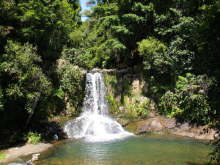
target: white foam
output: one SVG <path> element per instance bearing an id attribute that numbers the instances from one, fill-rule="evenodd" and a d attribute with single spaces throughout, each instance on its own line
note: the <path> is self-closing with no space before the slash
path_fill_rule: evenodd
<path id="1" fill-rule="evenodd" d="M 75 138 L 79 139 L 82 138 L 90 142 L 108 141 L 125 138 L 125 137 L 132 136 L 133 134 L 126 131 L 123 128 L 120 124 L 108 116 L 108 106 L 106 100 L 105 101 L 106 92 L 102 75 L 101 73 L 88 73 L 86 79 L 86 96 L 84 100 L 83 107 L 83 113 L 77 118 L 66 123 L 64 130 L 67 134 L 69 138 Z"/>

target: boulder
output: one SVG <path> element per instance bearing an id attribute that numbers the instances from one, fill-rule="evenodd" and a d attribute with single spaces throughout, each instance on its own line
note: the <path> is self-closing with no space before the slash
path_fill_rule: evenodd
<path id="1" fill-rule="evenodd" d="M 149 132 L 160 132 L 164 130 L 165 128 L 160 119 L 155 117 L 156 118 L 151 118 L 147 120 L 137 121 L 139 122 L 129 124 L 127 127 L 128 129 L 133 130 L 131 129 L 135 130 L 135 134 L 141 134 Z"/>
<path id="2" fill-rule="evenodd" d="M 155 116 L 155 117 L 140 121 L 128 124 L 126 127 L 128 130 L 133 132 L 138 135 L 140 134 L 151 133 L 151 132 L 156 133 L 166 133 L 180 136 L 184 136 L 202 140 L 212 140 L 217 139 L 215 138 L 219 136 L 217 130 L 210 128 L 207 126 L 200 126 L 192 125 L 186 122 L 187 123 L 176 123 L 178 122 L 174 119 L 172 119 L 160 116 Z"/>

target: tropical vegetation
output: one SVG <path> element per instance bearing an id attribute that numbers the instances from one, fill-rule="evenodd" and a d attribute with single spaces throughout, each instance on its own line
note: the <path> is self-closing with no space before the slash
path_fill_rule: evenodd
<path id="1" fill-rule="evenodd" d="M 80 18 L 80 6 L 78 0 L 0 0 L 0 6 L 0 118 L 1 142 L 5 143 L 5 136 L 9 137 L 7 143 L 13 144 L 25 138 L 24 132 L 32 131 L 42 121 L 61 114 L 73 116 L 79 114 L 84 94 L 84 74 L 83 69 L 89 70 L 95 68 L 121 69 L 138 67 L 149 86 L 149 90 L 145 95 L 150 97 L 156 102 L 159 113 L 169 117 L 175 117 L 181 121 L 185 121 L 199 125 L 208 125 L 214 127 L 218 127 L 220 123 L 220 34 L 220 0 L 141 0 L 137 1 L 131 0 L 98 0 L 96 5 L 89 11 L 82 13 L 88 17 L 83 23 Z M 139 107 L 140 111 L 134 115 L 146 114 L 143 107 Z M 87 4 L 96 4 L 91 1 Z M 219 159 L 219 154 L 216 154 Z"/>

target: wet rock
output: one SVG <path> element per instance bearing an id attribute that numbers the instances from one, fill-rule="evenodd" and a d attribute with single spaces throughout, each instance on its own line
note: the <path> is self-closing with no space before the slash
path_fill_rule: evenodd
<path id="1" fill-rule="evenodd" d="M 127 126 L 130 122 L 130 120 L 125 118 L 116 118 L 116 121 L 122 125 L 123 127 Z"/>
<path id="2" fill-rule="evenodd" d="M 178 124 L 176 128 L 172 130 L 171 129 L 172 134 L 178 135 L 180 136 L 184 136 L 191 137 L 196 139 L 205 140 L 213 140 L 215 139 L 215 135 L 217 131 L 214 129 L 210 128 L 207 126 L 202 126 L 190 125 L 189 123 L 186 123 L 182 124 Z"/>
<path id="3" fill-rule="evenodd" d="M 131 129 L 135 129 L 135 134 L 141 134 L 149 132 L 159 132 L 165 129 L 165 128 L 162 123 L 160 119 L 158 118 L 150 118 L 152 119 L 144 120 L 131 124 L 128 125 L 128 130 L 129 128 Z"/>
<path id="4" fill-rule="evenodd" d="M 148 114 L 148 117 L 151 118 L 156 117 L 157 116 L 155 112 L 154 111 L 150 111 Z"/>
<path id="5" fill-rule="evenodd" d="M 163 121 L 163 123 L 166 129 L 172 129 L 176 127 L 176 121 L 177 120 L 173 119 L 164 118 Z"/>
<path id="6" fill-rule="evenodd" d="M 178 128 L 183 131 L 188 130 L 191 128 L 189 124 L 190 123 L 182 123 L 184 124 L 180 124 L 180 126 Z"/>
<path id="7" fill-rule="evenodd" d="M 40 125 L 38 129 L 38 132 L 42 132 L 42 134 L 41 134 L 43 138 L 44 139 L 48 141 L 56 140 L 65 139 L 66 134 L 63 131 L 63 129 L 60 123 L 52 121 L 53 122 L 50 122 L 40 123 Z"/>
<path id="8" fill-rule="evenodd" d="M 215 139 L 220 139 L 220 134 L 216 132 L 214 136 Z"/>
<path id="9" fill-rule="evenodd" d="M 136 134 L 141 134 L 153 132 L 162 133 L 166 133 L 180 136 L 184 136 L 202 140 L 212 140 L 216 139 L 216 136 L 219 136 L 216 130 L 208 127 L 209 126 L 201 126 L 191 125 L 188 123 L 177 123 L 175 119 L 170 119 L 165 117 L 159 116 L 158 116 L 144 120 L 128 124 L 126 127 L 129 130 L 135 133 Z"/>
<path id="10" fill-rule="evenodd" d="M 31 161 L 37 161 L 39 159 L 40 153 L 36 153 L 38 154 L 33 154 L 32 157 Z"/>
<path id="11" fill-rule="evenodd" d="M 154 120 L 150 123 L 151 130 L 152 129 L 156 131 L 159 131 L 163 129 L 164 128 L 160 120 L 156 119 Z"/>
<path id="12" fill-rule="evenodd" d="M 57 141 L 58 139 L 59 141 L 59 138 L 57 134 L 56 133 L 53 137 L 53 139 Z"/>
<path id="13" fill-rule="evenodd" d="M 30 160 L 26 162 L 26 165 L 34 165 L 32 161 Z"/>
<path id="14" fill-rule="evenodd" d="M 124 106 L 120 106 L 119 109 L 120 111 L 124 111 L 125 109 L 125 107 Z"/>

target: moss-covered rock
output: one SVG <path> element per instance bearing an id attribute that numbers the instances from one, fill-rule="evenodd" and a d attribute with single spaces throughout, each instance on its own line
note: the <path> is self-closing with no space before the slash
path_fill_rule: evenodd
<path id="1" fill-rule="evenodd" d="M 147 91 L 147 84 L 142 77 L 143 77 L 141 73 L 137 74 L 134 74 L 131 70 L 127 69 L 129 70 L 118 71 L 114 70 L 108 71 L 106 70 L 102 71 L 104 76 L 106 88 L 107 88 L 107 98 L 110 108 L 111 113 L 115 115 L 118 115 L 131 121 L 147 118 L 148 114 L 150 111 L 155 109 L 155 105 L 154 105 L 152 100 L 144 95 Z"/>

